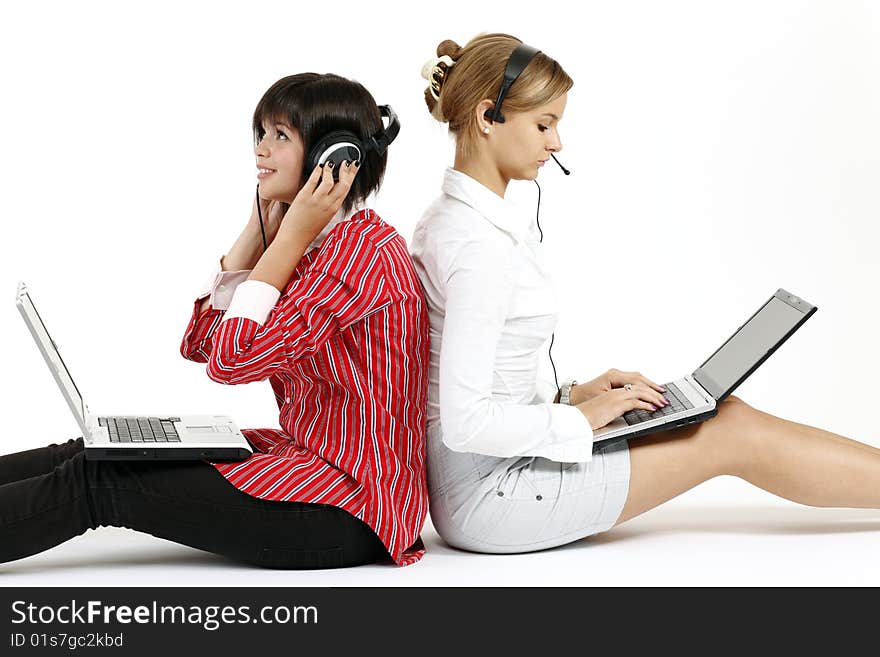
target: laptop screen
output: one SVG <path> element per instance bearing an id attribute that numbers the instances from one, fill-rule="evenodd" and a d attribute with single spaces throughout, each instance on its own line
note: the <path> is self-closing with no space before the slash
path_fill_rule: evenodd
<path id="1" fill-rule="evenodd" d="M 708 359 L 693 374 L 694 378 L 719 402 L 725 398 L 789 337 L 802 324 L 818 309 L 804 300 L 780 289 Z"/>
<path id="2" fill-rule="evenodd" d="M 86 423 L 87 408 L 55 344 L 34 305 L 24 284 L 20 282 L 17 297 L 17 305 L 37 344 L 68 404 L 85 436 L 89 435 Z"/>

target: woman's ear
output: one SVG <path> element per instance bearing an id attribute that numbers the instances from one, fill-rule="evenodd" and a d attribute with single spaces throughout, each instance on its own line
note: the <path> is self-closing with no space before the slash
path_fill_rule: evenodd
<path id="1" fill-rule="evenodd" d="M 476 119 L 478 131 L 482 133 L 485 127 L 490 127 L 495 123 L 485 117 L 485 113 L 489 110 L 494 109 L 495 102 L 489 99 L 483 99 L 478 104 L 476 108 Z"/>

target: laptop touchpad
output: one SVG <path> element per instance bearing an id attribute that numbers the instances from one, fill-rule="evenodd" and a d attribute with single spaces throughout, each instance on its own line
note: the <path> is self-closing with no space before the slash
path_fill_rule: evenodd
<path id="1" fill-rule="evenodd" d="M 203 426 L 193 426 L 187 425 L 186 427 L 187 431 L 197 434 L 204 433 L 216 433 L 216 429 L 213 425 Z"/>

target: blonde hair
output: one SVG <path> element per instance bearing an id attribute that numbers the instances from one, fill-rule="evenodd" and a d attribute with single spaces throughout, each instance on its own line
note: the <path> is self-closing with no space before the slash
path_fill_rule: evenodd
<path id="1" fill-rule="evenodd" d="M 453 67 L 439 62 L 439 73 L 432 78 L 435 92 L 439 94 L 439 101 L 432 96 L 430 82 L 424 93 L 425 101 L 432 116 L 439 121 L 448 123 L 450 133 L 454 135 L 458 146 L 466 157 L 472 155 L 479 131 L 475 109 L 478 103 L 485 99 L 496 101 L 508 58 L 522 41 L 511 35 L 500 33 L 484 33 L 472 38 L 463 49 L 454 40 L 444 40 L 436 48 L 437 57 L 448 55 L 454 62 Z M 533 110 L 554 100 L 573 87 L 573 81 L 555 60 L 539 52 L 529 63 L 511 87 L 503 101 L 502 112 L 506 114 Z"/>

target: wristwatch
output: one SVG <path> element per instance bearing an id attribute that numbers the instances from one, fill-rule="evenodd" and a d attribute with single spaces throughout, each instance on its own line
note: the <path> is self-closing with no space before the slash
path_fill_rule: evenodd
<path id="1" fill-rule="evenodd" d="M 571 405 L 570 397 L 571 387 L 577 384 L 577 381 L 572 379 L 567 381 L 563 383 L 560 389 L 560 393 L 559 398 L 561 404 Z"/>

